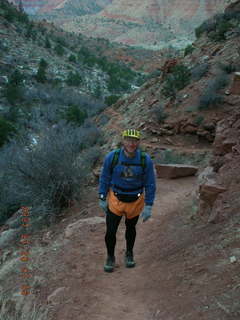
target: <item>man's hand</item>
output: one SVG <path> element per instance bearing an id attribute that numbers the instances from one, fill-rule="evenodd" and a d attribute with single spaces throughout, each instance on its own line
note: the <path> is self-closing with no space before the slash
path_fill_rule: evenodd
<path id="1" fill-rule="evenodd" d="M 99 203 L 100 208 L 102 208 L 106 214 L 107 212 L 108 204 L 106 200 L 101 200 L 100 198 Z"/>
<path id="2" fill-rule="evenodd" d="M 141 219 L 142 217 L 144 223 L 146 221 L 151 217 L 152 213 L 152 206 L 150 205 L 145 205 L 145 206 L 140 216 Z"/>

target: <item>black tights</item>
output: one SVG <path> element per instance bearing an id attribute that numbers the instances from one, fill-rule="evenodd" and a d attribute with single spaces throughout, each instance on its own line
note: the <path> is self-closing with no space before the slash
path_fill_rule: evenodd
<path id="1" fill-rule="evenodd" d="M 113 213 L 108 209 L 108 212 L 106 216 L 106 224 L 107 228 L 105 236 L 105 241 L 107 249 L 108 255 L 113 256 L 114 256 L 114 252 L 116 243 L 116 235 L 118 227 L 122 217 L 117 215 Z M 125 219 L 126 231 L 125 230 L 126 247 L 127 251 L 131 251 L 132 252 L 134 246 L 136 235 L 136 226 L 139 216 L 137 216 L 131 219 Z"/>

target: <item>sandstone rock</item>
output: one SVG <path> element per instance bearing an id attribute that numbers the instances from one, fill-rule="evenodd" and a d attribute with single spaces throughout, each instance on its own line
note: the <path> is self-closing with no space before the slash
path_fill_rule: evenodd
<path id="1" fill-rule="evenodd" d="M 210 184 L 204 184 L 199 186 L 199 195 L 200 199 L 208 203 L 210 207 L 212 207 L 219 194 L 225 192 L 227 189 L 219 185 L 215 184 L 216 185 Z"/>
<path id="2" fill-rule="evenodd" d="M 174 125 L 169 123 L 165 123 L 164 125 L 163 123 L 163 128 L 169 130 L 170 130 L 174 129 Z"/>
<path id="3" fill-rule="evenodd" d="M 214 142 L 215 146 L 215 155 L 226 155 L 224 154 L 232 152 L 232 149 L 237 143 L 235 139 L 228 138 L 230 139 L 224 139 L 223 136 L 221 140 L 220 137 Z"/>
<path id="4" fill-rule="evenodd" d="M 62 303 L 66 300 L 66 294 L 67 288 L 65 287 L 62 287 L 58 288 L 51 294 L 47 297 L 47 303 L 52 305 L 56 305 Z"/>
<path id="5" fill-rule="evenodd" d="M 214 131 L 216 127 L 214 123 L 212 122 L 208 122 L 210 123 L 204 123 L 203 126 L 204 129 L 212 132 L 213 131 Z"/>
<path id="6" fill-rule="evenodd" d="M 159 101 L 158 99 L 155 99 L 151 100 L 148 104 L 149 107 L 153 106 L 153 105 Z"/>
<path id="7" fill-rule="evenodd" d="M 185 133 L 196 134 L 197 132 L 197 127 L 195 125 L 191 124 L 186 124 L 181 130 L 182 133 L 187 134 Z"/>
<path id="8" fill-rule="evenodd" d="M 240 95 L 240 72 L 235 72 L 232 84 L 230 90 L 231 94 L 238 95 Z"/>
<path id="9" fill-rule="evenodd" d="M 155 167 L 156 167 L 157 177 L 160 178 L 164 178 L 171 179 L 183 177 L 191 176 L 196 174 L 198 170 L 199 169 L 195 166 L 180 164 L 156 164 Z"/>
<path id="10" fill-rule="evenodd" d="M 16 229 L 11 229 L 7 230 L 1 233 L 0 240 L 0 249 L 3 249 L 11 245 L 12 242 L 15 241 L 18 235 L 18 234 Z"/>
<path id="11" fill-rule="evenodd" d="M 151 143 L 158 143 L 159 141 L 160 140 L 156 137 L 155 137 L 151 139 Z"/>
<path id="12" fill-rule="evenodd" d="M 46 245 L 50 243 L 51 243 L 52 239 L 52 233 L 53 232 L 49 231 L 45 233 L 42 238 L 41 243 Z"/>
<path id="13" fill-rule="evenodd" d="M 96 216 L 94 217 L 83 219 L 81 219 L 73 223 L 68 225 L 65 230 L 65 234 L 64 234 L 66 238 L 70 238 L 76 231 L 77 230 L 78 230 L 84 225 L 94 225 L 100 223 L 105 223 L 105 218 Z"/>

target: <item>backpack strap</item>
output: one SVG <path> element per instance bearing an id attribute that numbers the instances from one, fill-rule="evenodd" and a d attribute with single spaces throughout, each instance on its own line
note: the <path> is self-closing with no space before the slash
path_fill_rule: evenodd
<path id="1" fill-rule="evenodd" d="M 117 165 L 120 153 L 120 149 L 116 149 L 114 152 L 114 153 L 111 164 L 110 170 L 111 174 L 112 174 L 114 167 Z"/>
<path id="2" fill-rule="evenodd" d="M 114 152 L 114 153 L 111 164 L 110 170 L 111 174 L 112 174 L 114 167 L 117 165 L 120 153 L 120 149 L 116 149 Z M 143 170 L 144 174 L 145 173 L 146 163 L 146 152 L 145 152 L 141 150 L 140 151 L 140 165 L 142 166 Z"/>
<path id="3" fill-rule="evenodd" d="M 145 152 L 141 150 L 140 153 L 141 151 L 140 155 L 141 159 L 141 165 L 143 168 L 144 170 L 146 167 L 146 152 Z"/>

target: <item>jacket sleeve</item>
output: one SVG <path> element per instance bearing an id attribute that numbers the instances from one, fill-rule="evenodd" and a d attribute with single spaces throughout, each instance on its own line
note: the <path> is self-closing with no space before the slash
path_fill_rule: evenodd
<path id="1" fill-rule="evenodd" d="M 148 205 L 153 205 L 155 197 L 156 189 L 156 175 L 153 163 L 149 155 L 146 155 L 146 169 L 144 181 L 145 193 L 145 204 Z"/>
<path id="2" fill-rule="evenodd" d="M 112 153 L 110 153 L 105 157 L 104 161 L 99 179 L 99 194 L 103 194 L 106 197 L 109 190 L 112 175 L 111 174 L 111 169 Z"/>

